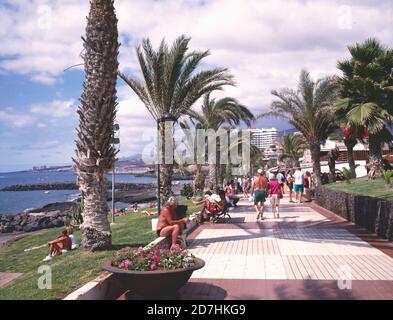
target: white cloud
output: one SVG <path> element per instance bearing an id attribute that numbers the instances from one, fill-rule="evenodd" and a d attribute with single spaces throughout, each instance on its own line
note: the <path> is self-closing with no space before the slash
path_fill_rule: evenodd
<path id="1" fill-rule="evenodd" d="M 32 105 L 29 109 L 31 113 L 36 114 L 44 115 L 56 118 L 62 118 L 71 116 L 76 114 L 75 99 L 72 99 L 64 101 L 59 100 L 55 100 L 49 103 L 41 104 L 36 104 Z"/>
<path id="2" fill-rule="evenodd" d="M 0 112 L 0 121 L 2 122 L 9 127 L 14 127 L 21 128 L 26 127 L 33 124 L 35 120 L 32 116 L 21 113 L 12 113 L 1 111 Z"/>
<path id="3" fill-rule="evenodd" d="M 285 87 L 296 87 L 300 70 L 304 67 L 311 71 L 312 76 L 316 77 L 337 72 L 336 66 L 337 60 L 348 57 L 347 46 L 375 35 L 386 45 L 393 44 L 392 19 L 392 1 L 352 0 L 340 1 L 322 0 L 312 1 L 290 0 L 220 0 L 198 1 L 176 0 L 159 1 L 149 0 L 139 1 L 115 0 L 121 46 L 119 59 L 121 71 L 138 75 L 139 69 L 135 54 L 135 46 L 142 38 L 150 37 L 156 47 L 164 36 L 169 43 L 181 34 L 191 35 L 190 50 L 211 50 L 211 55 L 205 61 L 205 66 L 227 66 L 236 77 L 237 87 L 214 94 L 218 96 L 229 95 L 237 98 L 257 113 L 269 106 L 272 99 L 270 90 Z M 0 74 L 5 72 L 26 75 L 33 81 L 48 85 L 55 83 L 63 74 L 63 69 L 82 62 L 80 54 L 89 6 L 88 1 L 72 0 L 13 0 L 11 6 L 0 6 L 0 19 L 2 26 L 0 30 Z M 119 103 L 118 120 L 120 124 L 122 145 L 129 154 L 142 145 L 141 133 L 145 129 L 154 128 L 155 123 L 133 92 L 119 80 Z M 31 115 L 19 115 L 18 125 L 25 126 L 35 120 L 30 116 L 47 115 L 47 125 L 54 124 L 63 117 L 76 115 L 75 108 L 69 107 L 76 102 L 55 100 L 51 103 L 38 104 L 31 107 Z"/>

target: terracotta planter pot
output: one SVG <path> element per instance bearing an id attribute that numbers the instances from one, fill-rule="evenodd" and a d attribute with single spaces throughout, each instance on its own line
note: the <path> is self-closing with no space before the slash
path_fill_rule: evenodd
<path id="1" fill-rule="evenodd" d="M 205 261 L 195 257 L 195 265 L 192 267 L 181 269 L 157 271 L 131 271 L 118 268 L 111 266 L 111 262 L 109 259 L 103 263 L 103 270 L 116 274 L 120 281 L 124 286 L 125 290 L 129 290 L 133 293 L 145 297 L 158 297 L 166 295 L 171 295 L 177 292 L 182 286 L 186 284 L 194 271 L 200 269 L 205 266 Z"/>

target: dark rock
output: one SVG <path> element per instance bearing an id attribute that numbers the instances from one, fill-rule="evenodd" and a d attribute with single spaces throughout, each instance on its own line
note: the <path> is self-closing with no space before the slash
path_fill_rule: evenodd
<path id="1" fill-rule="evenodd" d="M 39 225 L 37 224 L 39 223 L 32 223 L 34 224 L 29 224 L 24 226 L 22 229 L 24 232 L 30 232 L 35 231 L 41 229 Z"/>

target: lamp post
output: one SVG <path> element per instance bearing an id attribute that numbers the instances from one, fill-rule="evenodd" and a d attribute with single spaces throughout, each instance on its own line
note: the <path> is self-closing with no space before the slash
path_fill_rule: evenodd
<path id="1" fill-rule="evenodd" d="M 115 178 L 115 165 L 114 163 L 112 170 L 112 223 L 115 223 Z M 112 143 L 114 148 L 116 144 L 118 145 L 120 145 L 120 138 L 119 139 L 120 129 L 119 124 L 115 123 L 113 126 L 113 138 Z M 120 146 L 118 148 L 119 151 L 120 147 Z"/>
<path id="2" fill-rule="evenodd" d="M 160 187 L 160 164 L 162 153 L 162 146 L 160 143 L 160 124 L 163 123 L 165 127 L 165 122 L 174 122 L 178 120 L 170 113 L 165 113 L 162 117 L 157 119 L 157 170 L 157 214 L 159 217 L 161 209 Z M 164 140 L 164 144 L 165 146 L 165 142 Z"/>

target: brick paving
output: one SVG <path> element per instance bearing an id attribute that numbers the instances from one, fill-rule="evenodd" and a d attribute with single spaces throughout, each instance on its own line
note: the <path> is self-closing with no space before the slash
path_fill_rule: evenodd
<path id="1" fill-rule="evenodd" d="M 247 200 L 242 200 L 239 207 L 231 211 L 232 221 L 217 224 L 205 223 L 193 232 L 189 237 L 190 249 L 193 254 L 205 260 L 206 266 L 202 269 L 194 272 L 189 282 L 180 290 L 179 299 L 365 299 L 393 299 L 393 246 L 387 242 L 376 238 L 368 232 L 313 204 L 291 204 L 284 197 L 279 219 L 273 219 L 270 205 L 265 209 L 265 221 L 256 221 L 256 214 L 253 207 Z M 348 284 L 347 280 L 352 280 L 349 289 L 340 290 L 339 283 Z"/>

